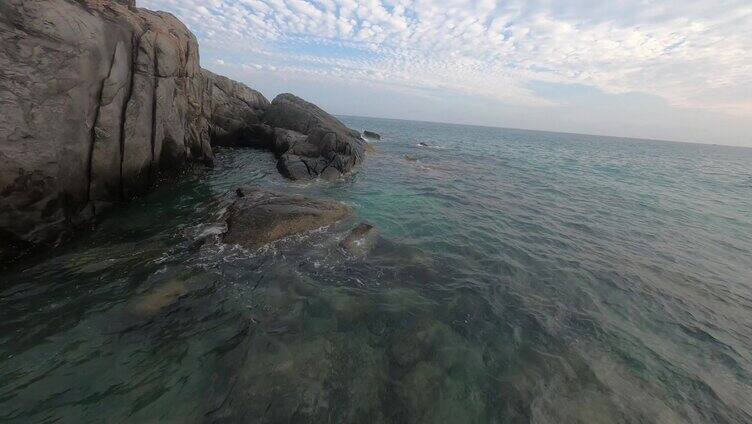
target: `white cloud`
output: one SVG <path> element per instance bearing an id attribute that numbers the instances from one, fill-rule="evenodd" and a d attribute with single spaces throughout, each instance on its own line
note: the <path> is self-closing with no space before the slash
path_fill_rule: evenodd
<path id="1" fill-rule="evenodd" d="M 657 96 L 676 107 L 706 109 L 752 120 L 752 4 L 749 0 L 611 1 L 572 0 L 568 2 L 508 0 L 224 0 L 140 0 L 140 6 L 171 11 L 184 20 L 200 37 L 203 52 L 209 51 L 251 71 L 271 67 L 288 72 L 462 94 L 493 98 L 509 104 L 546 105 L 552 102 L 529 90 L 531 81 L 592 86 L 606 93 L 639 92 Z"/>

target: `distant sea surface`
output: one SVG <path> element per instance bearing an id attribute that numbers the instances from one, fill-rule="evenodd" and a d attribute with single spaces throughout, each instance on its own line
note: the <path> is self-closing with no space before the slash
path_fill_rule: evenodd
<path id="1" fill-rule="evenodd" d="M 272 154 L 251 150 L 218 150 L 215 169 L 197 169 L 112 213 L 89 232 L 62 247 L 25 260 L 0 275 L 0 422 L 235 422 L 616 423 L 752 423 L 752 149 L 404 121 L 342 117 L 350 128 L 380 132 L 382 139 L 355 174 L 335 183 L 292 183 L 279 176 Z M 243 184 L 339 200 L 355 208 L 357 218 L 251 252 L 204 239 L 222 230 L 221 214 L 233 197 L 225 193 Z M 362 220 L 375 225 L 381 237 L 366 255 L 352 257 L 337 246 L 349 229 Z"/>

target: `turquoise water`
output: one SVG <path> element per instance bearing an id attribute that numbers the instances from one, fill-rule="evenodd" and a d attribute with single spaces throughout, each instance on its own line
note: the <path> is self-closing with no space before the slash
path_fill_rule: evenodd
<path id="1" fill-rule="evenodd" d="M 336 183 L 291 183 L 278 176 L 272 155 L 254 150 L 219 150 L 215 170 L 199 169 L 116 212 L 79 239 L 45 255 L 30 258 L 0 276 L 0 422 L 496 422 L 639 422 L 752 423 L 752 149 L 347 117 L 349 127 L 379 132 L 383 139 L 356 174 Z M 205 238 L 221 230 L 221 213 L 231 199 L 226 192 L 245 183 L 343 201 L 355 208 L 358 218 L 249 252 Z M 375 248 L 363 257 L 350 257 L 336 243 L 360 220 L 375 224 L 381 236 Z"/>

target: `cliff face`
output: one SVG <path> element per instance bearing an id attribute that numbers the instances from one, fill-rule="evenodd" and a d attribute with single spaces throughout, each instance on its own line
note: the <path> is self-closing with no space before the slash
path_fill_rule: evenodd
<path id="1" fill-rule="evenodd" d="M 175 172 L 191 162 L 212 164 L 212 145 L 271 149 L 279 158 L 278 169 L 290 179 L 336 178 L 349 172 L 364 159 L 364 143 L 359 134 L 313 104 L 290 94 L 282 94 L 271 103 L 260 93 L 244 85 L 199 68 L 199 46 L 194 35 L 173 15 L 136 8 L 135 0 L 0 0 L 0 213 L 0 259 L 12 257 L 35 245 L 54 245 L 72 231 L 118 203 L 144 192 L 162 175 Z"/>
<path id="2" fill-rule="evenodd" d="M 133 0 L 3 0 L 0 4 L 0 181 L 0 250 L 16 250 L 24 245 L 54 243 L 66 232 L 120 201 L 128 199 L 146 190 L 162 173 L 176 171 L 190 162 L 212 163 L 211 137 L 232 137 L 247 120 L 258 120 L 270 103 L 261 94 L 242 85 L 202 70 L 199 65 L 199 49 L 195 36 L 173 15 L 136 8 Z"/>

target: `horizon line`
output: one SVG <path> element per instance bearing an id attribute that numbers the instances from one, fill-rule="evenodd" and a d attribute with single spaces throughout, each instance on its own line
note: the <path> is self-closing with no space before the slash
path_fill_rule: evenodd
<path id="1" fill-rule="evenodd" d="M 462 126 L 496 129 L 549 133 L 554 134 L 576 135 L 580 136 L 599 137 L 639 141 L 700 145 L 710 146 L 725 147 L 752 149 L 752 146 L 734 144 L 714 143 L 691 141 L 685 141 L 654 138 L 646 138 L 612 135 L 549 130 L 520 128 L 490 125 L 461 123 L 414 119 L 394 118 L 370 116 L 347 114 L 333 114 L 337 117 L 344 117 L 390 120 L 395 121 L 414 122 Z"/>

